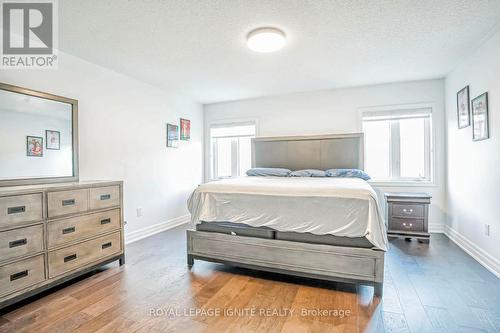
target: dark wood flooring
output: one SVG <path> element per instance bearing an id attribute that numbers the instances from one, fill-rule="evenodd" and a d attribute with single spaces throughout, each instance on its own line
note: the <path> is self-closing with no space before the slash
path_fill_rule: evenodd
<path id="1" fill-rule="evenodd" d="M 391 248 L 386 257 L 386 279 L 383 299 L 374 298 L 372 287 L 331 283 L 235 268 L 199 261 L 189 270 L 186 265 L 185 244 L 185 227 L 179 227 L 132 244 L 127 247 L 127 264 L 121 267 L 114 263 L 96 272 L 0 312 L 0 332 L 294 332 L 500 332 L 500 281 L 444 236 L 436 234 L 432 235 L 430 246 L 398 239 L 391 241 Z M 318 316 L 318 310 L 328 310 Z"/>

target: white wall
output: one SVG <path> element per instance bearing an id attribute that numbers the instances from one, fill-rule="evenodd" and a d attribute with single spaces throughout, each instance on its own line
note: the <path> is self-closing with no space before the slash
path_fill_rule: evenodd
<path id="1" fill-rule="evenodd" d="M 500 125 L 500 32 L 498 32 L 482 46 L 476 49 L 474 54 L 466 59 L 453 71 L 445 79 L 447 127 L 448 164 L 448 186 L 447 190 L 448 204 L 448 225 L 461 236 L 479 248 L 478 253 L 484 251 L 483 255 L 492 257 L 490 265 L 496 265 L 497 274 L 500 274 Z M 462 129 L 457 129 L 456 92 L 466 85 L 470 85 L 470 93 L 471 99 L 487 91 L 489 95 L 489 117 L 490 139 L 477 142 L 472 142 L 472 126 Z M 491 225 L 490 236 L 486 236 L 484 230 L 485 223 Z"/>
<path id="2" fill-rule="evenodd" d="M 301 93 L 271 97 L 205 105 L 205 179 L 208 179 L 208 152 L 209 134 L 208 127 L 211 123 L 225 120 L 254 119 L 258 120 L 258 136 L 269 136 L 341 133 L 357 132 L 361 131 L 360 108 L 366 108 L 391 105 L 424 104 L 431 104 L 433 108 L 433 121 L 435 132 L 436 163 L 435 178 L 436 186 L 422 187 L 380 187 L 385 191 L 425 191 L 433 196 L 430 214 L 430 222 L 434 230 L 438 230 L 443 226 L 445 218 L 445 146 L 444 103 L 444 85 L 442 80 L 429 80 L 333 90 Z"/>
<path id="3" fill-rule="evenodd" d="M 84 180 L 95 179 L 111 179 L 124 180 L 125 218 L 128 222 L 126 233 L 187 214 L 186 201 L 190 193 L 202 180 L 202 166 L 203 114 L 201 105 L 177 94 L 165 92 L 152 86 L 69 55 L 59 52 L 59 70 L 0 70 L 0 81 L 7 83 L 64 96 L 79 100 L 80 178 Z M 171 122 L 175 124 L 179 123 L 179 117 L 191 119 L 191 141 L 179 143 L 179 148 L 166 148 L 166 123 Z M 140 219 L 136 217 L 136 207 L 142 207 L 143 215 Z"/>

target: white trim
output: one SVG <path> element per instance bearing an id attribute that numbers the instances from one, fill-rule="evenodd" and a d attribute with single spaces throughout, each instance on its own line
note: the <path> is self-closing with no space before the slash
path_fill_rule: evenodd
<path id="1" fill-rule="evenodd" d="M 429 233 L 444 233 L 444 224 L 442 223 L 429 223 L 428 228 Z"/>
<path id="2" fill-rule="evenodd" d="M 500 261 L 485 251 L 477 245 L 455 230 L 446 224 L 444 227 L 445 235 L 457 245 L 497 277 L 500 278 Z"/>
<path id="3" fill-rule="evenodd" d="M 173 228 L 187 223 L 190 221 L 190 215 L 189 214 L 175 218 L 150 226 L 137 230 L 125 233 L 125 244 L 129 244 L 151 236 L 156 234 Z"/>
<path id="4" fill-rule="evenodd" d="M 368 182 L 371 186 L 378 187 L 418 187 L 435 188 L 440 186 L 434 182 L 424 181 L 388 181 L 390 180 L 385 181 L 369 180 Z"/>

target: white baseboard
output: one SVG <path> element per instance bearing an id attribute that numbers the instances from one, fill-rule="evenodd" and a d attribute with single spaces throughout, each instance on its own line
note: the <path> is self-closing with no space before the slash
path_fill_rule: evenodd
<path id="1" fill-rule="evenodd" d="M 444 228 L 444 224 L 442 223 L 429 223 L 428 228 L 428 232 L 431 233 L 443 233 L 445 232 Z"/>
<path id="2" fill-rule="evenodd" d="M 471 241 L 461 234 L 452 228 L 445 224 L 444 231 L 446 236 L 466 252 L 482 265 L 500 279 L 500 261 L 495 258 Z"/>
<path id="3" fill-rule="evenodd" d="M 164 231 L 178 226 L 190 222 L 190 214 L 171 219 L 167 221 L 163 222 L 150 226 L 137 230 L 125 233 L 125 243 L 129 244 L 137 241 L 151 236 Z"/>

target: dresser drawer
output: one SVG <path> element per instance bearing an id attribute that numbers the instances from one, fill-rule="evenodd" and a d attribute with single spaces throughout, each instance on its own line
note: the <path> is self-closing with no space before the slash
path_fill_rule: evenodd
<path id="1" fill-rule="evenodd" d="M 92 210 L 120 206 L 120 193 L 119 186 L 107 186 L 109 187 L 90 188 L 90 209 L 94 209 Z"/>
<path id="2" fill-rule="evenodd" d="M 44 255 L 41 255 L 6 265 L 0 267 L 0 296 L 12 293 L 36 284 L 45 280 Z"/>
<path id="3" fill-rule="evenodd" d="M 51 278 L 72 270 L 79 268 L 87 264 L 98 261 L 98 260 L 121 252 L 121 236 L 120 231 L 112 234 L 57 250 L 49 252 L 48 256 L 49 268 L 49 277 Z"/>
<path id="4" fill-rule="evenodd" d="M 10 226 L 14 224 L 19 224 L 25 222 L 30 222 L 42 220 L 42 193 L 36 194 L 20 195 L 14 196 L 0 197 L 0 227 Z"/>
<path id="5" fill-rule="evenodd" d="M 8 231 L 0 232 L 0 261 L 13 258 L 18 257 L 32 253 L 38 252 L 43 250 L 43 225 L 35 225 L 37 226 L 26 227 Z"/>
<path id="6" fill-rule="evenodd" d="M 410 231 L 423 232 L 424 230 L 424 220 L 418 219 L 410 219 L 404 218 L 406 219 L 394 218 L 394 217 L 389 219 L 389 230 L 392 231 L 398 230 L 403 231 Z"/>
<path id="7" fill-rule="evenodd" d="M 48 222 L 47 232 L 48 246 L 49 248 L 69 242 L 83 239 L 120 228 L 121 224 L 120 209 L 117 209 L 88 215 Z"/>
<path id="8" fill-rule="evenodd" d="M 88 210 L 88 189 L 80 189 L 78 190 L 60 191 L 47 193 L 48 215 L 50 217 L 54 217 L 83 212 Z"/>
<path id="9" fill-rule="evenodd" d="M 423 219 L 425 215 L 424 212 L 424 205 L 404 204 L 392 204 L 392 217 L 401 218 L 410 218 Z"/>

